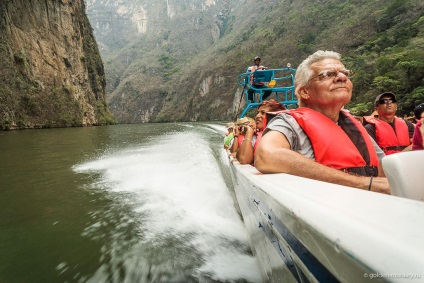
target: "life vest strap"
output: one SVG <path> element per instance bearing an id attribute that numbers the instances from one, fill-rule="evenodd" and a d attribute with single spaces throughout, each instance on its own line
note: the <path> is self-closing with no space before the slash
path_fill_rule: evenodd
<path id="1" fill-rule="evenodd" d="M 344 172 L 360 176 L 378 176 L 378 167 L 374 166 L 367 165 L 365 166 L 359 167 L 355 167 L 347 168 L 343 170 Z"/>
<path id="2" fill-rule="evenodd" d="M 391 146 L 383 148 L 384 151 L 395 150 L 403 150 L 408 146 Z"/>

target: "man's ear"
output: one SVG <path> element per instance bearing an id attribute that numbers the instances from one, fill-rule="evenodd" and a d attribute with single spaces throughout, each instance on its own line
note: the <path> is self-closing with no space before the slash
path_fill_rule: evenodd
<path id="1" fill-rule="evenodd" d="M 299 88 L 298 92 L 300 96 L 304 99 L 308 99 L 309 98 L 308 89 L 306 86 L 303 86 Z"/>

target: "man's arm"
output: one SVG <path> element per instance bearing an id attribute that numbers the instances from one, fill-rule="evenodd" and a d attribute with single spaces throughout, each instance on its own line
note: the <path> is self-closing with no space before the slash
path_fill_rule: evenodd
<path id="1" fill-rule="evenodd" d="M 408 128 L 408 130 L 410 141 L 410 145 L 404 149 L 402 150 L 405 151 L 410 151 L 412 150 L 412 146 L 414 130 L 414 125 L 410 122 L 406 120 L 404 120 Z"/>
<path id="2" fill-rule="evenodd" d="M 284 135 L 277 131 L 270 131 L 265 135 L 263 135 L 261 141 L 258 145 L 255 156 L 255 166 L 261 173 L 285 173 L 298 176 L 357 188 L 361 189 L 368 190 L 370 183 L 370 177 L 363 177 L 351 175 L 335 169 L 326 166 L 312 160 L 290 149 L 290 144 Z M 371 189 L 372 191 L 390 194 L 388 182 L 386 178 L 374 177 L 372 183 Z"/>
<path id="3" fill-rule="evenodd" d="M 383 168 L 382 163 L 382 159 L 386 156 L 384 152 L 377 144 L 374 139 L 370 137 L 375 150 L 377 155 L 379 164 L 378 165 L 378 176 L 382 177 L 386 177 Z"/>
<path id="4" fill-rule="evenodd" d="M 412 143 L 412 139 L 414 132 L 415 128 L 413 123 L 409 122 L 411 121 L 404 120 L 407 125 L 408 129 L 409 136 Z"/>

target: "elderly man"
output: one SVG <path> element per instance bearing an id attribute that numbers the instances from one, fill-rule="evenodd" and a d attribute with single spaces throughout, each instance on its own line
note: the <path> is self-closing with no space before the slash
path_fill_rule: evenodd
<path id="1" fill-rule="evenodd" d="M 391 92 L 384 92 L 376 97 L 374 105 L 374 110 L 377 112 L 378 116 L 369 116 L 363 117 L 366 123 L 365 127 L 369 134 L 376 142 L 385 153 L 387 155 L 403 151 L 409 151 L 412 147 L 412 139 L 414 132 L 414 125 L 410 122 L 402 119 L 395 116 L 397 109 L 397 102 L 395 94 Z"/>
<path id="2" fill-rule="evenodd" d="M 340 54 L 330 51 L 317 51 L 302 62 L 297 69 L 295 80 L 295 90 L 299 103 L 300 108 L 281 113 L 270 121 L 258 146 L 255 157 L 255 168 L 264 173 L 285 173 L 332 183 L 383 193 L 390 194 L 387 178 L 376 176 L 383 175 L 376 150 L 380 150 L 380 154 L 384 155 L 375 143 L 369 136 L 364 127 L 351 115 L 342 109 L 350 100 L 352 95 L 352 83 L 348 77 L 352 74 L 341 62 Z"/>

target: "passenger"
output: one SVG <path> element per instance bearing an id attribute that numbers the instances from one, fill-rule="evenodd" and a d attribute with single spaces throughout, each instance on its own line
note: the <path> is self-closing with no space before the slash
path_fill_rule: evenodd
<path id="1" fill-rule="evenodd" d="M 424 148 L 423 139 L 424 141 L 424 103 L 420 103 L 414 110 L 415 118 L 418 120 L 415 126 L 414 134 L 413 137 L 413 141 L 412 150 L 423 150 Z"/>
<path id="2" fill-rule="evenodd" d="M 256 124 L 254 120 L 252 118 L 248 117 L 244 117 L 239 119 L 236 121 L 236 126 L 234 131 L 234 135 L 235 141 L 232 145 L 230 151 L 231 152 L 233 157 L 236 157 L 237 152 L 245 139 L 245 136 L 248 129 L 254 131 L 252 132 L 256 132 Z M 254 135 L 250 140 L 254 143 L 256 139 L 256 135 Z"/>
<path id="3" fill-rule="evenodd" d="M 236 157 L 240 164 L 253 164 L 255 151 L 260 140 L 263 132 L 266 126 L 266 113 L 271 112 L 280 111 L 285 109 L 284 105 L 280 104 L 277 100 L 273 99 L 269 99 L 271 100 L 264 101 L 258 106 L 257 113 L 255 117 L 256 129 L 255 133 L 252 128 L 248 127 L 246 131 L 246 135 L 244 136 L 244 140 L 255 141 L 250 143 L 248 142 L 243 142 L 239 148 Z"/>
<path id="4" fill-rule="evenodd" d="M 415 125 L 418 121 L 415 117 L 416 116 L 404 116 L 404 117 L 403 119 L 410 122 Z"/>
<path id="5" fill-rule="evenodd" d="M 234 138 L 234 133 L 235 123 L 234 123 L 230 122 L 232 123 L 227 123 L 226 127 L 227 129 L 226 137 L 224 139 L 224 149 L 229 149 L 231 146 L 233 142 Z"/>
<path id="6" fill-rule="evenodd" d="M 352 83 L 349 78 L 351 71 L 347 70 L 341 62 L 340 54 L 332 51 L 320 51 L 316 52 L 303 61 L 298 68 L 295 77 L 295 92 L 299 102 L 300 108 L 283 112 L 272 119 L 267 126 L 258 145 L 255 157 L 255 166 L 261 173 L 284 173 L 357 188 L 361 189 L 390 194 L 389 184 L 386 178 L 378 177 L 380 166 L 376 149 L 382 155 L 382 151 L 369 136 L 364 127 L 351 115 L 342 109 L 350 100 L 352 95 Z"/>
<path id="7" fill-rule="evenodd" d="M 257 55 L 254 59 L 254 65 L 249 67 L 248 66 L 247 72 L 254 72 L 257 70 L 264 70 L 267 68 L 261 65 L 260 66 L 261 59 Z M 262 82 L 254 83 L 254 77 L 253 73 L 250 77 L 250 81 L 253 87 L 258 88 L 266 88 L 264 82 Z M 255 101 L 254 97 L 255 91 L 256 90 L 250 89 L 248 91 L 248 99 L 251 103 Z M 264 100 L 270 96 L 272 92 L 271 90 L 265 90 L 267 91 L 263 91 L 263 95 L 262 99 Z"/>
<path id="8" fill-rule="evenodd" d="M 378 117 L 372 116 L 368 116 L 364 117 L 365 123 L 365 127 L 369 134 L 376 142 L 385 153 L 387 155 L 403 151 L 410 151 L 412 147 L 411 143 L 414 130 L 414 125 L 410 122 L 395 116 L 397 109 L 397 101 L 394 93 L 390 92 L 384 92 L 376 97 L 374 105 L 374 108 L 378 115 Z"/>

